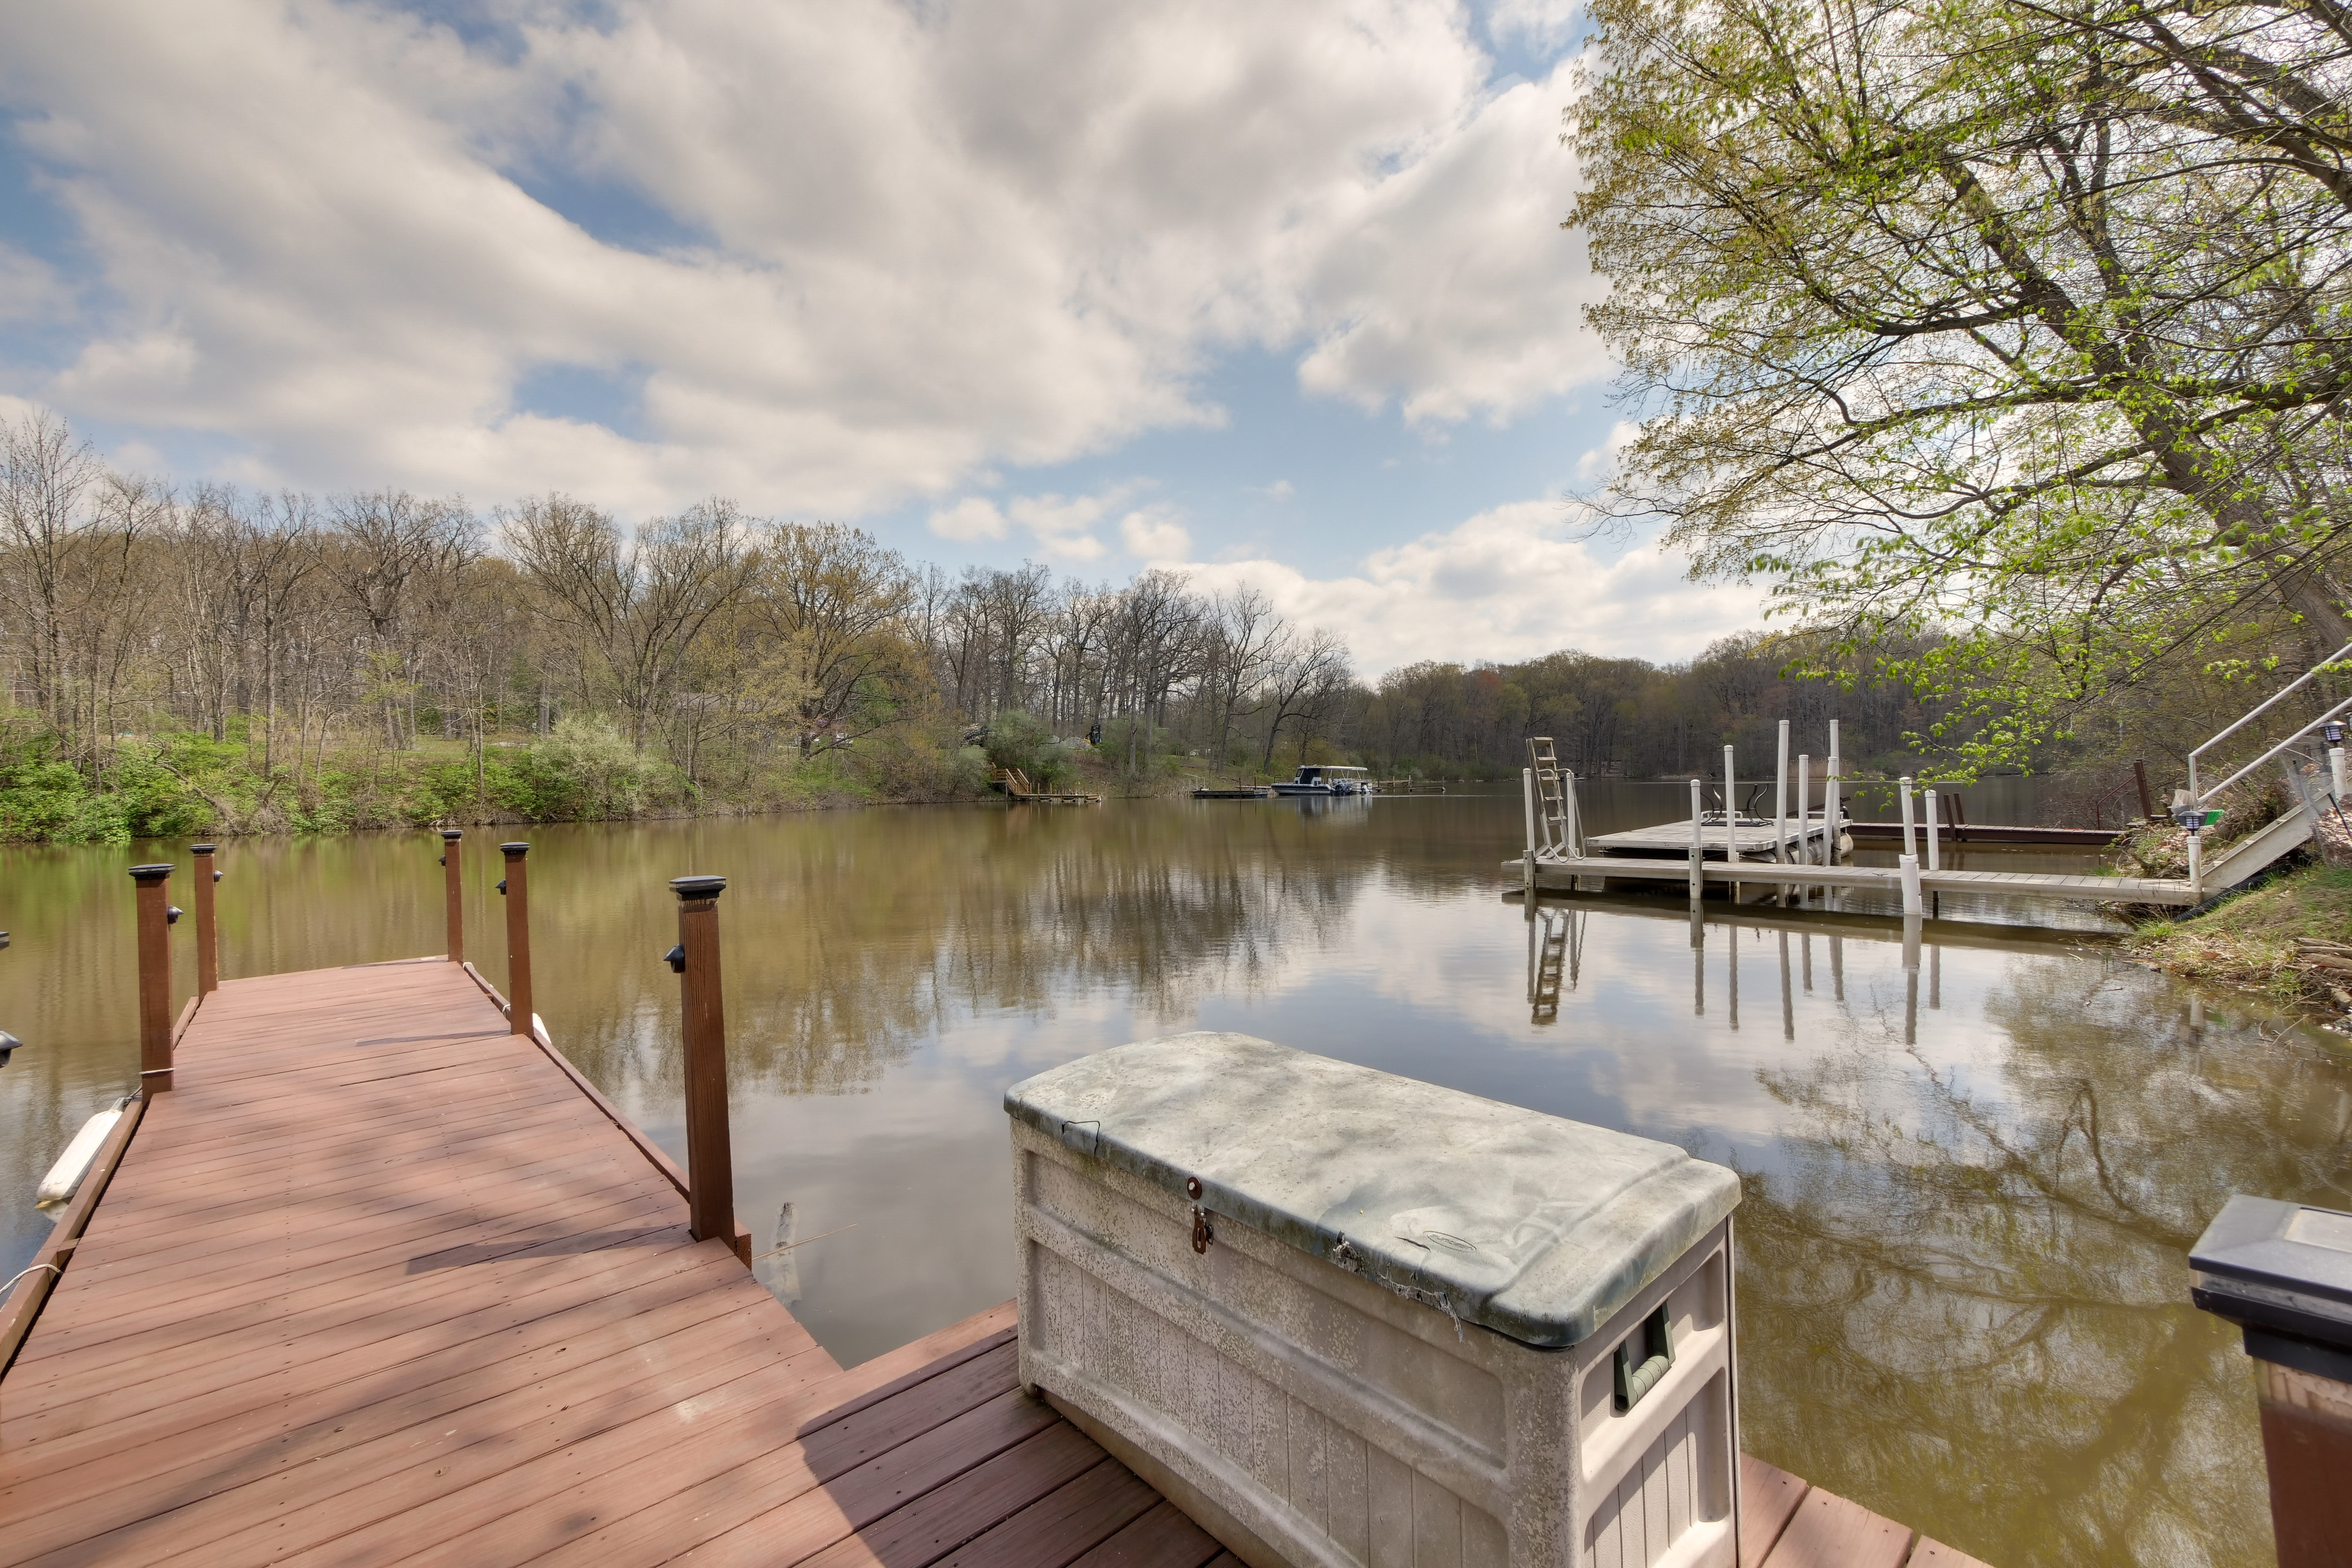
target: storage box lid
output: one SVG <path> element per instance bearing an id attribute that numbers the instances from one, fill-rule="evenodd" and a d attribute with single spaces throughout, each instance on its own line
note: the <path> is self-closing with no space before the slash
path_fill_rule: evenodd
<path id="1" fill-rule="evenodd" d="M 1561 1119 L 1234 1034 L 1201 1032 L 1126 1046 L 1085 1058 L 1012 1087 L 1006 1110 L 1046 1135 L 1180 1194 L 1197 1177 L 1202 1205 L 1433 1307 L 1535 1346 L 1562 1347 L 1581 1342 L 1727 1216 L 1740 1198 L 1737 1174 L 1668 1144 Z"/>

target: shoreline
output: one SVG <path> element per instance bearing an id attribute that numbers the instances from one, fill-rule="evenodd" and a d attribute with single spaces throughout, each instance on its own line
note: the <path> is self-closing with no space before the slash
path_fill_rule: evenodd
<path id="1" fill-rule="evenodd" d="M 2352 1034 L 2352 869 L 2313 861 L 2288 870 L 2187 921 L 2143 923 L 2121 941 L 2123 955 L 2178 978 L 2231 987 L 2297 1010 L 2334 1034 Z"/>

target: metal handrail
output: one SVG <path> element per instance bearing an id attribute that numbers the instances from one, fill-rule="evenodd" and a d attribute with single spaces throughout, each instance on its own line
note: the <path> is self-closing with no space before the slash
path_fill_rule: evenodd
<path id="1" fill-rule="evenodd" d="M 2200 792 L 2197 778 L 2197 760 L 2199 756 L 2242 729 L 2304 685 L 2352 654 L 2352 643 L 2348 643 L 2326 659 L 2321 661 L 2258 706 L 2190 752 L 2188 756 L 2189 789 L 2192 801 L 2200 806 L 2204 799 L 2229 784 L 2219 786 L 2213 791 Z"/>
<path id="2" fill-rule="evenodd" d="M 2222 783 L 2201 794 L 2196 793 L 2192 777 L 2191 796 L 2193 809 L 2203 810 L 2206 801 L 2230 788 L 2311 732 L 2352 709 L 2352 698 L 2347 698 L 2281 741 L 2252 762 L 2246 764 Z"/>

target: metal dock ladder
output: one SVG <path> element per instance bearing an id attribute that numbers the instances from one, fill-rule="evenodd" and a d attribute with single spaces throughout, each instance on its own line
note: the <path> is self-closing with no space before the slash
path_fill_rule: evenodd
<path id="1" fill-rule="evenodd" d="M 1574 775 L 1559 768 L 1553 739 L 1535 736 L 1527 742 L 1537 791 L 1541 836 L 1540 853 L 1577 855 L 1582 854 L 1573 794 Z"/>

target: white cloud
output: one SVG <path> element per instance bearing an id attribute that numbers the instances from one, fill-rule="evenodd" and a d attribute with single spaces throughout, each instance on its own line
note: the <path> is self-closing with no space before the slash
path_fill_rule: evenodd
<path id="1" fill-rule="evenodd" d="M 1499 42 L 1517 38 L 1532 48 L 1554 48 L 1569 41 L 1574 34 L 1584 8 L 1582 0 L 1498 0 L 1487 20 L 1488 34 Z"/>
<path id="2" fill-rule="evenodd" d="M 1612 553 L 1580 536 L 1582 514 L 1559 500 L 1514 502 L 1475 515 L 1454 527 L 1373 552 L 1350 574 L 1319 579 L 1272 559 L 1189 565 L 1198 587 L 1216 590 L 1246 581 L 1266 592 L 1283 615 L 1344 632 L 1360 671 L 1371 677 L 1420 659 L 1511 661 L 1571 647 L 1599 654 L 1665 660 L 1692 657 L 1720 637 L 1759 624 L 1764 595 L 1752 585 L 1692 584 L 1678 562 L 1648 542 Z"/>
<path id="3" fill-rule="evenodd" d="M 1162 502 L 1128 513 L 1120 521 L 1121 536 L 1129 553 L 1148 561 L 1181 561 L 1190 552 L 1192 542 L 1190 532 L 1180 523 L 1175 510 Z"/>
<path id="4" fill-rule="evenodd" d="M 967 497 L 947 509 L 932 510 L 928 521 L 929 531 L 940 537 L 961 542 L 1002 539 L 1008 530 L 1007 520 L 995 504 L 982 497 Z"/>
<path id="5" fill-rule="evenodd" d="M 72 362 L 30 391 L 79 416 L 225 437 L 247 479 L 318 484 L 399 483 L 493 500 L 557 485 L 637 512 L 720 491 L 764 510 L 847 514 L 970 487 L 983 468 L 1064 461 L 1155 426 L 1218 421 L 1192 384 L 1215 354 L 1249 344 L 1297 354 L 1309 390 L 1372 405 L 1395 397 L 1417 422 L 1503 416 L 1603 368 L 1573 309 L 1590 287 L 1576 244 L 1555 226 L 1574 183 L 1555 131 L 1566 78 L 1496 91 L 1467 13 L 1446 0 L 1205 0 L 1129 8 L 1080 0 L 966 0 L 913 7 L 886 0 L 486 0 L 473 9 L 502 36 L 481 45 L 389 6 L 320 0 L 218 0 L 197 13 L 148 0 L 13 8 L 0 90 L 36 177 L 69 212 L 96 271 L 76 284 L 90 324 Z M 627 431 L 519 405 L 517 389 L 537 372 L 567 367 L 617 379 L 634 413 Z M 650 242 L 598 238 L 595 214 L 624 208 L 676 228 Z M 1083 556 L 1092 532 L 1046 530 L 1058 550 Z M 37 274 L 0 256 L 0 282 Z"/>
<path id="6" fill-rule="evenodd" d="M 77 306 L 72 290 L 49 264 L 15 247 L 0 241 L 0 322 L 25 321 L 53 323 L 73 313 Z"/>

